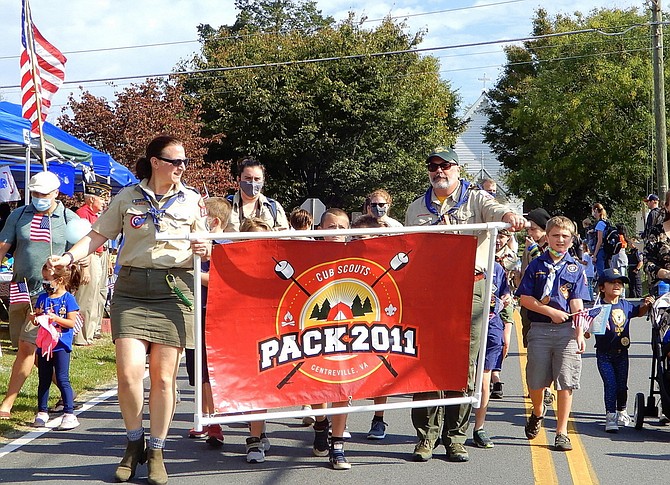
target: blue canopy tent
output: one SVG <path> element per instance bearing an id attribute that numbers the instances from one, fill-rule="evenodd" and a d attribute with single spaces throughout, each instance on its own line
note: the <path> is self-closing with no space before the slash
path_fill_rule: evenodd
<path id="1" fill-rule="evenodd" d="M 47 142 L 47 159 L 51 170 L 63 177 L 70 173 L 68 166 L 73 167 L 70 177 L 75 176 L 72 182 L 75 191 L 83 191 L 82 180 L 88 182 L 96 180 L 110 184 L 114 193 L 126 186 L 138 182 L 128 168 L 114 161 L 112 157 L 94 148 L 50 123 L 44 122 L 44 131 Z M 9 165 L 18 187 L 23 189 L 25 182 L 25 161 L 28 144 L 24 138 L 24 133 L 30 129 L 29 121 L 21 117 L 21 106 L 6 102 L 0 102 L 0 165 Z M 31 161 L 31 174 L 42 170 L 39 160 L 39 142 L 34 140 L 30 143 Z"/>

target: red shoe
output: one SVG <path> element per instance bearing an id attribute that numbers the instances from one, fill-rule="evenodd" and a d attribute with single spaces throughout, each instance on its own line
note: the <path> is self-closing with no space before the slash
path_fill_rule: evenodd
<path id="1" fill-rule="evenodd" d="M 189 430 L 188 434 L 188 438 L 195 439 L 203 438 L 207 436 L 208 436 L 208 431 L 209 425 L 204 425 L 202 431 L 196 431 L 193 428 Z"/>
<path id="2" fill-rule="evenodd" d="M 212 424 L 214 425 L 209 425 L 208 430 L 207 436 L 208 436 L 206 441 L 210 446 L 215 447 L 222 447 L 224 440 L 224 438 L 220 424 Z"/>

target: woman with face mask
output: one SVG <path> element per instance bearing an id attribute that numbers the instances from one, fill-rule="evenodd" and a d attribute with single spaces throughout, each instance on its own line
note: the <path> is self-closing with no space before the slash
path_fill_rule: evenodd
<path id="1" fill-rule="evenodd" d="M 238 182 L 240 188 L 230 201 L 232 206 L 231 216 L 225 229 L 226 232 L 239 232 L 240 226 L 246 219 L 254 217 L 259 218 L 268 223 L 273 230 L 284 230 L 290 227 L 283 207 L 275 200 L 265 196 L 261 193 L 265 180 L 265 167 L 258 161 L 252 158 L 245 158 L 238 163 Z"/>
<path id="2" fill-rule="evenodd" d="M 389 227 L 403 227 L 402 223 L 394 219 L 389 216 L 389 211 L 392 204 L 392 199 L 389 193 L 383 189 L 377 189 L 367 196 L 364 208 L 364 212 L 376 218 L 384 223 Z"/>

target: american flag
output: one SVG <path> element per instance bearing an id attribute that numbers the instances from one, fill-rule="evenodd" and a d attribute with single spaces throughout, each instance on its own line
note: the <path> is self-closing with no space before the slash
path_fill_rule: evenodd
<path id="1" fill-rule="evenodd" d="M 594 318 L 586 308 L 580 312 L 576 313 L 573 317 L 573 327 L 576 328 L 581 327 L 585 333 L 589 330 L 592 322 Z"/>
<path id="2" fill-rule="evenodd" d="M 75 323 L 73 327 L 73 335 L 76 335 L 82 330 L 84 322 L 84 319 L 82 315 L 78 310 L 75 319 Z"/>
<path id="3" fill-rule="evenodd" d="M 35 214 L 31 222 L 30 229 L 30 241 L 39 242 L 50 242 L 50 220 L 49 216 L 41 214 Z"/>
<path id="4" fill-rule="evenodd" d="M 27 286 L 26 282 L 12 282 L 10 285 L 10 305 L 20 303 L 30 303 L 31 301 L 29 292 Z"/>
<path id="5" fill-rule="evenodd" d="M 63 54 L 45 39 L 33 24 L 28 0 L 23 0 L 22 21 L 22 50 L 20 58 L 22 101 L 22 116 L 31 121 L 31 132 L 39 133 L 40 122 L 46 120 L 47 112 L 51 105 L 51 100 L 53 96 L 63 83 L 65 78 L 65 67 L 66 59 Z M 38 101 L 40 105 L 41 120 L 38 119 Z"/>

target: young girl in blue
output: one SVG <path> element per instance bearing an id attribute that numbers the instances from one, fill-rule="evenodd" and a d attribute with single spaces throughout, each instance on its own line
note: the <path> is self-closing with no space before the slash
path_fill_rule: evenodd
<path id="1" fill-rule="evenodd" d="M 598 281 L 598 286 L 602 303 L 612 305 L 610 314 L 605 333 L 595 336 L 595 342 L 597 364 L 604 386 L 604 397 L 606 413 L 605 432 L 616 433 L 620 426 L 627 426 L 632 421 L 626 410 L 627 400 L 627 384 L 629 365 L 628 349 L 630 345 L 629 323 L 631 318 L 646 315 L 654 300 L 651 296 L 646 297 L 642 304 L 634 304 L 623 298 L 624 283 L 628 283 L 629 279 L 616 269 L 605 269 Z"/>
<path id="2" fill-rule="evenodd" d="M 45 426 L 49 420 L 48 409 L 49 390 L 55 369 L 56 384 L 60 391 L 64 406 L 62 422 L 56 430 L 69 430 L 77 427 L 79 423 L 73 412 L 74 408 L 74 401 L 73 392 L 69 378 L 70 356 L 73 340 L 74 327 L 79 308 L 75 298 L 71 292 L 75 292 L 80 283 L 81 276 L 78 267 L 73 265 L 50 272 L 45 265 L 42 269 L 44 293 L 39 294 L 31 319 L 35 325 L 39 325 L 38 319 L 39 315 L 49 315 L 49 323 L 58 331 L 58 342 L 55 346 L 51 355 L 47 348 L 40 348 L 40 339 L 38 339 L 37 363 L 39 380 L 38 389 L 38 411 L 33 425 L 39 427 Z"/>

